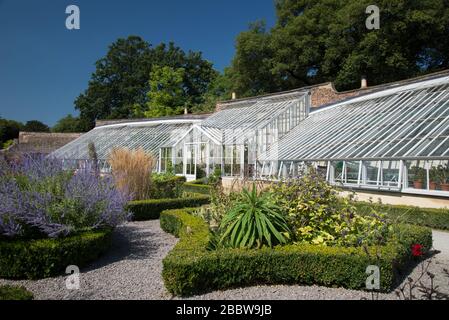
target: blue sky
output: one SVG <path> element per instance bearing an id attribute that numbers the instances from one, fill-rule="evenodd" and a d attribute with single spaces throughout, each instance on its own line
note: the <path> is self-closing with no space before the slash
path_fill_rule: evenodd
<path id="1" fill-rule="evenodd" d="M 213 62 L 216 69 L 221 70 L 229 64 L 234 54 L 235 37 L 242 31 L 246 30 L 250 22 L 261 19 L 266 20 L 268 27 L 274 26 L 275 14 L 273 0 L 126 0 L 42 0 L 38 1 L 8 0 L 0 0 L 0 117 L 21 121 L 40 120 L 52 126 L 57 120 L 70 113 L 76 115 L 73 104 L 76 97 L 87 88 L 87 84 L 91 74 L 94 70 L 94 63 L 106 53 L 108 45 L 120 37 L 131 35 L 138 35 L 154 45 L 164 42 L 173 41 L 185 50 L 202 51 L 205 58 Z M 66 7 L 72 4 L 78 5 L 81 12 L 81 29 L 69 31 L 65 27 Z"/>

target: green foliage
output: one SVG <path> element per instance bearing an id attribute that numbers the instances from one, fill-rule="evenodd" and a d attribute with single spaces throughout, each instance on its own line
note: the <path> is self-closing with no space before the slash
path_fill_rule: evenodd
<path id="1" fill-rule="evenodd" d="M 76 109 L 80 111 L 80 117 L 84 131 L 93 128 L 96 119 L 113 119 L 132 118 L 141 115 L 145 110 L 149 98 L 148 94 L 151 90 L 149 81 L 153 81 L 150 76 L 157 66 L 164 68 L 168 67 L 174 70 L 184 69 L 182 84 L 182 95 L 177 97 L 181 101 L 176 100 L 177 107 L 190 107 L 204 103 L 203 95 L 208 89 L 211 82 L 217 75 L 210 62 L 205 60 L 199 52 L 186 52 L 172 43 L 159 45 L 154 48 L 148 43 L 138 36 L 130 36 L 125 39 L 119 39 L 110 45 L 106 56 L 97 61 L 95 70 L 90 81 L 87 90 L 76 99 L 75 103 Z"/>
<path id="2" fill-rule="evenodd" d="M 210 203 L 210 197 L 205 195 L 195 195 L 187 198 L 167 199 L 157 199 L 137 201 L 133 201 L 128 204 L 127 209 L 128 210 L 133 213 L 133 219 L 136 221 L 144 221 L 148 220 L 159 219 L 160 215 L 162 211 L 170 209 L 174 209 L 194 207 L 198 207 Z"/>
<path id="3" fill-rule="evenodd" d="M 23 279 L 37 279 L 55 276 L 63 272 L 68 265 L 76 265 L 80 267 L 85 266 L 103 253 L 110 247 L 111 241 L 112 230 L 99 230 L 79 234 L 63 238 L 51 239 L 25 240 L 0 240 L 0 278 Z"/>
<path id="4" fill-rule="evenodd" d="M 356 202 L 355 205 L 359 213 L 363 215 L 367 215 L 371 214 L 372 210 L 383 213 L 388 220 L 392 223 L 405 223 L 422 226 L 430 227 L 434 229 L 449 230 L 449 210 L 447 209 L 423 208 L 411 206 L 399 205 L 393 205 L 364 202 Z"/>
<path id="5" fill-rule="evenodd" d="M 14 144 L 14 140 L 7 140 L 7 141 L 3 143 L 2 148 L 3 149 L 7 149 Z"/>
<path id="6" fill-rule="evenodd" d="M 83 132 L 85 129 L 82 122 L 79 117 L 74 117 L 70 114 L 58 120 L 58 121 L 52 129 L 52 132 L 59 133 L 76 133 Z"/>
<path id="7" fill-rule="evenodd" d="M 277 244 L 284 244 L 287 242 L 289 230 L 287 223 L 281 213 L 281 208 L 272 203 L 270 193 L 264 193 L 258 194 L 257 189 L 255 184 L 253 184 L 252 191 L 248 191 L 248 189 L 244 188 L 240 197 L 232 203 L 232 206 L 226 214 L 221 222 L 220 228 L 222 232 L 220 239 L 220 243 L 226 246 L 237 248 L 260 248 L 265 245 L 271 247 Z"/>
<path id="8" fill-rule="evenodd" d="M 380 9 L 380 30 L 367 30 L 365 23 L 369 15 L 365 13 L 367 6 L 374 4 L 368 0 L 280 0 L 275 2 L 277 14 L 277 22 L 274 28 L 267 32 L 259 21 L 237 37 L 236 52 L 231 68 L 232 90 L 243 96 L 287 90 L 328 81 L 334 81 L 338 90 L 359 88 L 361 75 L 367 76 L 370 86 L 408 78 L 449 67 L 449 41 L 447 35 L 447 26 L 449 22 L 449 12 L 446 0 L 401 1 L 380 0 L 375 3 Z"/>
<path id="9" fill-rule="evenodd" d="M 192 183 L 188 182 L 190 183 L 185 183 L 183 187 L 184 191 L 184 192 L 191 193 L 197 193 L 207 195 L 209 195 L 212 187 L 208 185 L 202 184 L 196 184 Z"/>
<path id="10" fill-rule="evenodd" d="M 164 211 L 161 215 L 161 228 L 179 237 L 180 241 L 164 260 L 162 274 L 166 288 L 173 294 L 183 296 L 236 287 L 266 284 L 290 284 L 319 285 L 357 289 L 364 289 L 367 276 L 365 272 L 368 265 L 379 265 L 381 272 L 381 291 L 388 291 L 393 288 L 400 273 L 405 270 L 411 260 L 411 246 L 417 243 L 422 244 L 426 252 L 432 245 L 431 229 L 414 226 L 396 225 L 394 231 L 396 235 L 392 241 L 383 246 L 363 247 L 330 247 L 305 244 L 278 246 L 273 249 L 266 247 L 258 250 L 238 249 L 230 249 L 208 250 L 212 237 L 206 222 L 200 218 L 192 216 L 190 209 Z"/>
<path id="11" fill-rule="evenodd" d="M 25 287 L 11 286 L 7 285 L 5 286 L 0 286 L 0 300 L 33 300 L 34 297 L 32 293 L 28 291 Z"/>
<path id="12" fill-rule="evenodd" d="M 356 246 L 381 244 L 385 242 L 391 228 L 377 212 L 372 212 L 368 215 L 362 216 L 358 214 L 351 198 L 341 198 L 334 187 L 328 184 L 325 179 L 312 170 L 298 179 L 272 184 L 270 191 L 274 196 L 275 200 L 287 217 L 290 226 L 293 232 L 294 241 L 315 244 L 349 246 Z"/>
<path id="13" fill-rule="evenodd" d="M 168 173 L 166 174 L 152 174 L 151 182 L 152 181 L 150 193 L 152 199 L 157 199 L 180 198 L 184 190 L 184 185 L 186 181 L 185 177 L 177 176 Z"/>
<path id="14" fill-rule="evenodd" d="M 0 145 L 10 140 L 17 139 L 19 135 L 19 132 L 23 130 L 23 124 L 19 122 L 12 120 L 8 120 L 0 118 Z"/>
<path id="15" fill-rule="evenodd" d="M 148 93 L 147 111 L 144 111 L 144 116 L 148 118 L 159 117 L 182 114 L 184 101 L 183 96 L 183 79 L 185 75 L 185 70 L 182 68 L 175 69 L 168 66 L 160 67 L 162 66 L 154 66 L 150 76 L 150 90 Z"/>
<path id="16" fill-rule="evenodd" d="M 37 120 L 30 120 L 32 121 L 27 121 L 24 127 L 23 126 L 23 131 L 30 132 L 50 132 L 50 128 L 45 124 Z"/>

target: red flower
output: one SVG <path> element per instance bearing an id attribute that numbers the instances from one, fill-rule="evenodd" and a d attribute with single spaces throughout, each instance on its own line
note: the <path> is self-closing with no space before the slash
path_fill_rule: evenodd
<path id="1" fill-rule="evenodd" d="M 411 252 L 412 250 L 412 255 L 415 257 L 419 257 L 423 255 L 422 248 L 423 250 L 423 246 L 419 244 L 414 244 L 413 246 L 412 244 Z"/>

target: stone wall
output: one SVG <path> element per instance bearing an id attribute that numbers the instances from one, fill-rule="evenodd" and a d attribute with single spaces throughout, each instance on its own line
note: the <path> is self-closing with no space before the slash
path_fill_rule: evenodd
<path id="1" fill-rule="evenodd" d="M 26 132 L 20 132 L 18 141 L 8 151 L 9 153 L 16 154 L 31 153 L 48 154 L 58 149 L 72 141 L 80 137 L 83 133 L 48 133 Z"/>

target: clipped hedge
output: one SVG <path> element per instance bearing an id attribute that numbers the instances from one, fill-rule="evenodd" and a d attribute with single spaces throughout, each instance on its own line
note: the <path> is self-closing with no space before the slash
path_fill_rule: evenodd
<path id="1" fill-rule="evenodd" d="M 0 286 L 0 300 L 33 300 L 34 296 L 34 295 L 23 287 L 11 286 Z"/>
<path id="2" fill-rule="evenodd" d="M 192 207 L 198 207 L 210 203 L 210 197 L 206 195 L 198 194 L 194 194 L 193 196 L 184 198 L 168 199 L 153 199 L 149 200 L 133 201 L 128 204 L 127 209 L 133 213 L 133 221 L 144 221 L 148 220 L 159 219 L 160 215 L 164 210 L 185 208 Z"/>
<path id="3" fill-rule="evenodd" d="M 173 294 L 183 296 L 202 293 L 207 291 L 260 284 L 292 284 L 319 285 L 357 289 L 364 289 L 367 277 L 366 268 L 370 265 L 378 265 L 381 271 L 381 291 L 388 291 L 392 289 L 401 270 L 410 262 L 412 245 L 416 243 L 422 244 L 426 250 L 430 250 L 432 243 L 431 229 L 416 226 L 404 225 L 396 225 L 397 240 L 385 246 L 376 248 L 366 248 L 370 255 L 362 248 L 325 247 L 307 244 L 282 246 L 273 249 L 265 248 L 257 250 L 239 249 L 223 249 L 212 251 L 207 250 L 211 235 L 206 223 L 200 218 L 190 215 L 188 210 L 172 210 L 161 213 L 161 229 L 180 237 L 180 241 L 163 261 L 163 270 L 162 274 L 166 288 Z"/>
<path id="4" fill-rule="evenodd" d="M 388 219 L 395 222 L 424 226 L 436 229 L 445 230 L 449 230 L 449 209 L 422 208 L 418 207 L 401 205 L 392 205 L 375 203 L 361 202 L 357 202 L 356 207 L 361 214 L 369 214 L 372 208 L 379 212 L 385 213 Z"/>
<path id="5" fill-rule="evenodd" d="M 81 268 L 96 259 L 110 247 L 112 235 L 112 230 L 102 230 L 100 231 L 93 231 L 71 236 L 65 238 L 51 239 L 25 240 L 4 240 L 0 241 L 0 277 L 11 279 L 39 279 L 54 276 L 64 272 L 67 266 L 71 265 L 75 265 Z"/>
<path id="6" fill-rule="evenodd" d="M 186 178 L 183 176 L 177 176 L 167 177 L 164 175 L 154 175 L 151 186 L 151 199 L 157 199 L 176 198 L 181 196 L 184 188 L 184 183 L 186 182 Z"/>
<path id="7" fill-rule="evenodd" d="M 209 195 L 211 191 L 211 186 L 209 185 L 203 184 L 189 183 L 185 183 L 183 189 L 184 187 L 184 192 L 191 193 L 195 193 L 200 194 Z"/>

